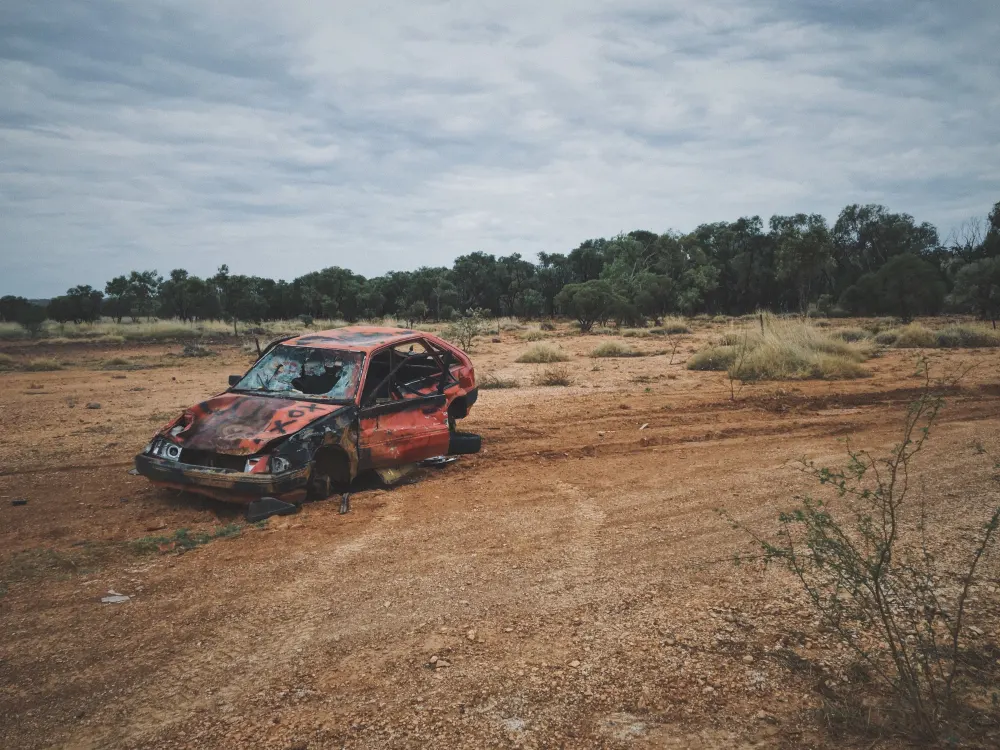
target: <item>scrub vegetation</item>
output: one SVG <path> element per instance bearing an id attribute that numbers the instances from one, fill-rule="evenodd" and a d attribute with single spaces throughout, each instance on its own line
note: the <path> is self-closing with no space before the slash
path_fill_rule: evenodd
<path id="1" fill-rule="evenodd" d="M 765 316 L 763 328 L 747 327 L 724 334 L 719 342 L 697 352 L 688 360 L 687 369 L 726 371 L 731 378 L 744 382 L 762 380 L 833 379 L 847 379 L 863 377 L 870 373 L 861 364 L 873 354 L 873 347 L 864 342 L 852 343 L 826 332 L 807 322 L 777 319 L 772 316 Z"/>
<path id="2" fill-rule="evenodd" d="M 515 362 L 522 363 L 553 363 L 566 361 L 570 358 L 565 352 L 553 346 L 546 344 L 536 344 L 530 347 L 517 358 Z"/>

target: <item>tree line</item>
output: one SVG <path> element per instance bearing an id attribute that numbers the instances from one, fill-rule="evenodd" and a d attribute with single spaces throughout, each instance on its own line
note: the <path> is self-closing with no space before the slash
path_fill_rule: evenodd
<path id="1" fill-rule="evenodd" d="M 830 315 L 895 315 L 905 319 L 946 310 L 971 313 L 995 321 L 1000 315 L 1000 201 L 984 220 L 969 221 L 943 243 L 934 226 L 876 204 L 845 206 L 832 226 L 819 214 L 774 215 L 766 226 L 759 216 L 702 225 L 688 233 L 636 230 L 613 237 L 587 240 L 567 253 L 539 253 L 535 263 L 516 253 L 500 257 L 477 251 L 458 257 L 451 267 L 425 267 L 367 278 L 336 265 L 288 281 L 234 274 L 224 265 L 206 279 L 177 268 L 164 278 L 154 270 L 136 271 L 108 280 L 103 291 L 87 285 L 75 286 L 43 307 L 16 296 L 0 297 L 0 318 L 36 329 L 46 320 L 84 322 L 106 316 L 118 321 L 148 317 L 226 320 L 234 323 L 296 318 L 340 318 L 350 321 L 389 315 L 412 321 L 450 319 L 475 309 L 485 314 L 530 317 L 562 314 L 577 318 L 585 330 L 599 320 L 634 325 L 670 314 L 744 314 L 759 309 Z"/>

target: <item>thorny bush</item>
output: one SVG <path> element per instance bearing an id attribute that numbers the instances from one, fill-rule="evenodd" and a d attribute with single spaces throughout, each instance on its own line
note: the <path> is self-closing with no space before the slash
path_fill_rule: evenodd
<path id="1" fill-rule="evenodd" d="M 799 581 L 821 622 L 855 655 L 859 674 L 866 674 L 888 688 L 894 704 L 886 707 L 887 728 L 931 740 L 957 737 L 964 722 L 983 725 L 986 708 L 971 709 L 978 686 L 995 692 L 985 701 L 994 715 L 984 723 L 998 725 L 998 697 L 983 669 L 994 669 L 996 644 L 992 648 L 994 658 L 982 659 L 969 635 L 984 635 L 983 625 L 992 607 L 979 572 L 993 551 L 1000 518 L 995 493 L 990 500 L 991 511 L 970 527 L 951 532 L 930 527 L 925 492 L 913 492 L 911 469 L 915 456 L 923 449 L 944 403 L 922 360 L 924 384 L 920 397 L 911 405 L 904 421 L 901 440 L 884 459 L 848 448 L 849 465 L 840 471 L 803 461 L 799 469 L 833 492 L 829 502 L 808 495 L 796 497 L 797 507 L 780 515 L 776 537 L 766 540 L 737 521 L 733 525 L 749 534 L 763 555 L 739 557 L 736 562 L 751 559 L 782 563 Z"/>

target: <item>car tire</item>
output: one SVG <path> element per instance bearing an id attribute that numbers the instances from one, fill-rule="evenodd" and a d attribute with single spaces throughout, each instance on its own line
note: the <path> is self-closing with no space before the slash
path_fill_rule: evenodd
<path id="1" fill-rule="evenodd" d="M 461 432 L 450 432 L 448 455 L 455 455 L 474 454 L 480 452 L 481 448 L 482 440 L 478 434 Z"/>

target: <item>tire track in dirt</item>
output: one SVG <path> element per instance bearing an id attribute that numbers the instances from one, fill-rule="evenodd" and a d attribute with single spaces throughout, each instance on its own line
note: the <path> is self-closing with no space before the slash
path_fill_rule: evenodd
<path id="1" fill-rule="evenodd" d="M 790 411 L 777 424 L 768 411 L 757 408 L 728 409 L 705 406 L 695 412 L 696 419 L 677 419 L 679 410 L 641 414 L 647 428 L 641 432 L 632 428 L 638 436 L 632 439 L 616 440 L 606 436 L 622 433 L 620 415 L 594 414 L 575 420 L 566 420 L 549 432 L 526 440 L 523 431 L 509 431 L 488 437 L 485 443 L 490 452 L 490 461 L 522 461 L 538 457 L 551 459 L 605 456 L 687 444 L 796 434 L 805 437 L 837 436 L 863 430 L 885 421 L 885 407 L 902 407 L 910 403 L 919 391 L 907 389 L 895 392 L 895 396 L 858 406 L 839 404 L 843 412 L 823 414 L 817 408 L 806 411 Z M 967 392 L 964 398 L 950 402 L 940 415 L 940 422 L 976 421 L 994 419 L 1000 416 L 1000 403 L 995 398 Z M 750 424 L 705 430 L 708 424 L 731 424 L 736 416 L 746 417 Z M 587 440 L 578 438 L 580 432 L 587 432 Z M 827 398 L 816 402 L 826 408 Z M 663 434 L 672 430 L 676 434 Z"/>
<path id="2" fill-rule="evenodd" d="M 573 567 L 582 569 L 586 577 L 591 577 L 596 568 L 598 533 L 605 519 L 605 515 L 590 492 L 584 490 L 577 486 L 559 478 L 554 486 L 570 505 L 570 513 L 569 518 L 574 530 L 573 537 Z"/>
<path id="3" fill-rule="evenodd" d="M 325 599 L 332 582 L 336 583 L 338 569 L 377 545 L 391 529 L 377 516 L 371 522 L 359 525 L 360 534 L 329 547 L 322 547 L 285 559 L 281 571 L 268 570 L 268 577 L 276 582 L 253 593 L 258 602 L 266 602 L 264 609 L 254 609 L 254 619 L 245 619 L 240 627 L 233 628 L 231 622 L 222 621 L 203 634 L 194 648 L 188 642 L 186 650 L 167 664 L 158 664 L 154 674 L 132 689 L 128 698 L 115 705 L 115 711 L 128 718 L 126 723 L 72 735 L 64 744 L 70 747 L 155 747 L 158 736 L 171 734 L 172 729 L 202 711 L 237 702 L 243 696 L 257 692 L 279 676 L 295 672 L 305 653 L 324 652 L 329 642 L 340 637 L 328 627 L 337 620 L 332 607 L 316 607 L 316 603 Z M 206 663 L 199 648 L 202 642 L 211 643 L 213 661 Z M 256 657 L 266 653 L 266 659 Z"/>

